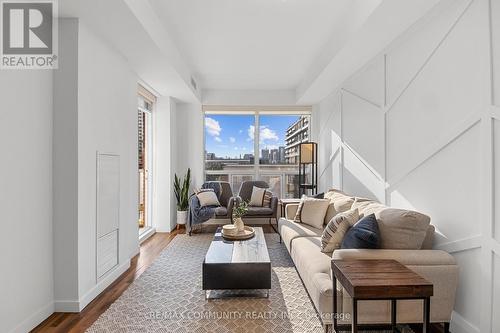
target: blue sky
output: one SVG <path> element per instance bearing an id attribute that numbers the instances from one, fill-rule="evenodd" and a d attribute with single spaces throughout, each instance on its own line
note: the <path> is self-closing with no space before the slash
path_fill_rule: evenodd
<path id="1" fill-rule="evenodd" d="M 205 131 L 206 151 L 215 154 L 220 157 L 237 157 L 249 153 L 253 154 L 253 137 L 254 123 L 255 119 L 254 115 L 206 115 L 205 120 Z M 284 146 L 285 134 L 287 128 L 300 117 L 293 115 L 283 116 L 279 115 L 260 116 L 260 128 L 261 133 L 260 138 L 260 149 L 267 148 L 272 149 L 280 146 Z"/>

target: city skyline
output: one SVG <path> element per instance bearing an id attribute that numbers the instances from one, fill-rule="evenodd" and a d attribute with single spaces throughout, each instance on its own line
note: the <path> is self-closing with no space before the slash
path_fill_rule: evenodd
<path id="1" fill-rule="evenodd" d="M 206 154 L 212 153 L 219 158 L 226 158 L 237 159 L 241 156 L 254 153 L 255 115 L 207 115 L 205 118 L 205 146 Z M 294 115 L 263 115 L 259 117 L 260 125 L 260 133 L 259 152 L 263 149 L 279 149 L 286 146 L 285 141 L 286 129 L 301 117 Z"/>

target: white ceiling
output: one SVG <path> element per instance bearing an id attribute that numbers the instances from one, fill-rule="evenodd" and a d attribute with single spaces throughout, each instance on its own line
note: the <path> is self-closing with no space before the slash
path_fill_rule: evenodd
<path id="1" fill-rule="evenodd" d="M 297 88 L 307 72 L 314 68 L 314 64 L 326 56 L 330 58 L 338 52 L 354 32 L 361 27 L 364 21 L 379 4 L 381 0 L 149 0 L 152 7 L 189 67 L 203 89 L 272 90 L 284 90 Z"/>

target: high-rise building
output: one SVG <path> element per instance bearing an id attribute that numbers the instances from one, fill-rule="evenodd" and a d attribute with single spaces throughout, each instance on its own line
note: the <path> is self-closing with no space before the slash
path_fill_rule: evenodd
<path id="1" fill-rule="evenodd" d="M 269 158 L 269 162 L 272 164 L 275 164 L 279 163 L 279 149 L 271 149 L 270 152 Z"/>
<path id="2" fill-rule="evenodd" d="M 269 157 L 270 152 L 269 149 L 263 149 L 261 150 L 261 154 L 260 158 L 263 163 L 265 163 L 269 162 L 269 159 L 270 155 Z"/>
<path id="3" fill-rule="evenodd" d="M 289 126 L 286 132 L 285 145 L 285 163 L 290 164 L 297 164 L 299 156 L 299 147 L 300 143 L 307 142 L 309 141 L 309 116 L 301 116 L 296 122 Z"/>
<path id="4" fill-rule="evenodd" d="M 278 163 L 282 164 L 285 163 L 285 147 L 283 146 L 281 146 L 277 149 L 279 149 L 279 159 Z"/>

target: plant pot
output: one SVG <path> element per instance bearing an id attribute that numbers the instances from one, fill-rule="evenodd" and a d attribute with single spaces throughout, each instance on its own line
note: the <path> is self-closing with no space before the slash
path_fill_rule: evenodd
<path id="1" fill-rule="evenodd" d="M 188 211 L 179 211 L 178 209 L 177 214 L 177 224 L 180 225 L 185 225 L 187 222 L 187 215 Z"/>
<path id="2" fill-rule="evenodd" d="M 242 232 L 244 229 L 244 223 L 242 219 L 240 218 L 234 218 L 234 226 L 236 227 L 237 231 L 238 232 Z"/>

